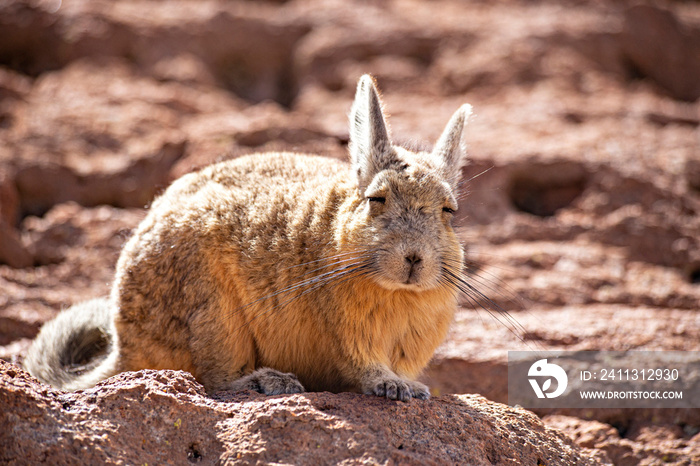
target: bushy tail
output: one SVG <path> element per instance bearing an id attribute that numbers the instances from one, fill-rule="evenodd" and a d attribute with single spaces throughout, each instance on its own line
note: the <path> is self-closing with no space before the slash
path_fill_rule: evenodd
<path id="1" fill-rule="evenodd" d="M 40 380 L 53 386 L 67 390 L 76 390 L 91 387 L 101 380 L 117 373 L 117 364 L 116 335 L 112 317 L 113 305 L 108 298 L 99 298 L 76 305 L 62 312 L 53 320 L 45 324 L 29 350 L 23 364 L 28 371 Z"/>

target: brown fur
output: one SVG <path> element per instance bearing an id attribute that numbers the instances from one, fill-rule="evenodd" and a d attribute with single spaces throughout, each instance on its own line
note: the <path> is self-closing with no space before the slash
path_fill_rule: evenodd
<path id="1" fill-rule="evenodd" d="M 355 390 L 401 400 L 429 397 L 427 387 L 415 380 L 445 336 L 456 308 L 458 289 L 450 277 L 462 275 L 463 252 L 451 226 L 462 153 L 460 137 L 469 109 L 465 105 L 452 118 L 433 153 L 413 153 L 391 144 L 378 95 L 370 77 L 361 78 L 351 116 L 351 165 L 317 156 L 282 153 L 253 155 L 217 164 L 178 179 L 155 203 L 122 252 L 111 297 L 117 358 L 111 373 L 145 368 L 189 370 L 209 391 L 250 388 L 266 393 L 291 393 L 304 390 Z M 35 353 L 29 366 L 40 366 L 41 356 Z M 80 388 L 81 380 L 61 384 L 68 388 Z"/>

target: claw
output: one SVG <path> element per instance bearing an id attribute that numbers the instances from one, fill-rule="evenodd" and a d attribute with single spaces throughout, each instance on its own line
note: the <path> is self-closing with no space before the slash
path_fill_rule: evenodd
<path id="1" fill-rule="evenodd" d="M 375 382 L 371 390 L 367 392 L 382 397 L 393 400 L 398 400 L 406 402 L 413 398 L 424 400 L 429 398 L 430 394 L 427 386 L 418 382 L 402 380 L 402 379 L 383 379 Z"/>
<path id="2" fill-rule="evenodd" d="M 231 387 L 232 390 L 251 389 L 266 395 L 293 394 L 306 392 L 304 388 L 295 375 L 291 373 L 285 373 L 269 368 L 262 368 L 248 375 L 234 381 Z"/>

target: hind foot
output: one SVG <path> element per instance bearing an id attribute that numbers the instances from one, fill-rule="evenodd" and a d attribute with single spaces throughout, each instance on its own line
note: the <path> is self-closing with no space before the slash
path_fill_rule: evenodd
<path id="1" fill-rule="evenodd" d="M 240 390 L 253 390 L 266 395 L 292 394 L 305 392 L 304 388 L 295 375 L 291 373 L 283 373 L 274 369 L 268 368 L 261 368 L 251 373 L 236 380 L 231 384 L 230 389 L 235 391 Z"/>

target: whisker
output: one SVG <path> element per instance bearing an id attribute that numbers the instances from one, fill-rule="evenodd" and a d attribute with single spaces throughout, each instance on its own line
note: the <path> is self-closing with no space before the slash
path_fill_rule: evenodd
<path id="1" fill-rule="evenodd" d="M 526 328 L 511 316 L 509 312 L 478 289 L 464 278 L 457 275 L 448 270 L 445 270 L 446 275 L 450 278 L 455 286 L 473 303 L 487 312 L 498 322 L 503 325 L 520 341 L 526 345 L 530 346 L 523 337 L 527 332 Z"/>
<path id="2" fill-rule="evenodd" d="M 389 252 L 385 248 L 379 247 L 362 253 L 352 252 L 341 253 L 328 257 L 293 265 L 279 270 L 285 272 L 305 267 L 312 267 L 304 271 L 289 285 L 230 311 L 234 313 L 268 302 L 261 307 L 238 328 L 243 328 L 258 318 L 285 307 L 291 303 L 325 287 L 336 287 L 359 276 L 364 276 L 368 278 L 379 276 L 379 271 L 371 265 L 373 257 L 378 253 Z M 510 301 L 521 303 L 522 297 L 505 286 L 507 294 L 488 280 L 498 279 L 495 274 L 482 271 L 464 276 L 464 270 L 477 266 L 477 262 L 456 257 L 448 250 L 444 250 L 442 258 L 442 273 L 438 281 L 438 286 L 450 287 L 457 290 L 474 309 L 480 308 L 487 312 L 497 322 L 502 325 L 520 341 L 529 346 L 524 337 L 527 333 L 526 329 L 500 304 L 489 297 L 482 290 L 486 290 L 501 295 Z"/>
<path id="3" fill-rule="evenodd" d="M 539 316 L 529 310 L 529 300 L 510 286 L 496 274 L 482 269 L 482 264 L 475 260 L 464 258 L 465 271 L 463 276 L 464 282 L 471 281 L 473 290 L 462 291 L 463 295 L 471 305 L 475 304 L 483 309 L 483 303 L 476 302 L 473 294 L 478 298 L 480 294 L 486 301 L 487 306 L 498 306 L 490 310 L 497 312 L 503 316 L 489 312 L 494 319 L 506 327 L 512 327 L 511 333 L 517 332 L 522 333 L 522 337 L 517 335 L 520 341 L 527 337 L 530 333 L 510 312 L 490 298 L 479 288 L 485 289 L 506 299 L 508 303 L 512 303 L 516 306 L 515 310 L 528 316 L 541 325 L 546 325 Z M 459 261 L 452 257 L 445 260 L 454 266 L 459 267 Z M 500 270 L 511 271 L 508 267 L 493 266 L 489 264 L 488 267 L 492 267 Z M 544 349 L 541 343 L 535 341 L 534 345 L 540 349 Z"/>
<path id="4" fill-rule="evenodd" d="M 283 301 L 270 305 L 267 309 L 263 308 L 257 315 L 245 322 L 241 328 L 249 324 L 252 320 L 273 310 L 278 309 L 303 296 L 329 284 L 336 285 L 345 281 L 360 272 L 368 270 L 370 261 L 375 250 L 369 250 L 362 253 L 352 252 L 342 253 L 325 258 L 291 266 L 281 270 L 286 271 L 310 264 L 317 264 L 324 261 L 329 262 L 300 275 L 299 280 L 286 287 L 261 297 L 235 309 L 229 312 L 237 313 L 263 302 L 283 296 Z M 286 299 L 285 295 L 292 295 Z M 327 271 L 330 267 L 334 268 Z"/>
<path id="5" fill-rule="evenodd" d="M 503 287 L 503 289 L 499 289 L 496 285 L 491 283 L 493 280 L 500 280 L 494 275 L 492 273 L 490 279 L 484 276 L 488 275 L 488 272 L 470 273 L 469 275 L 470 280 L 490 291 L 501 296 L 511 302 L 516 304 L 520 309 L 525 307 L 523 303 L 523 298 L 504 283 L 499 283 L 499 286 Z"/>
<path id="6" fill-rule="evenodd" d="M 282 271 L 288 271 L 297 268 L 316 263 L 322 262 L 339 258 L 343 257 L 343 258 L 355 255 L 356 257 L 356 253 L 352 252 L 345 252 L 347 253 L 342 253 L 335 255 L 314 260 L 293 265 L 282 269 Z M 335 264 L 329 264 L 330 266 Z"/>
<path id="7" fill-rule="evenodd" d="M 259 312 L 243 324 L 239 329 L 248 325 L 254 320 L 277 309 L 281 308 L 293 301 L 300 298 L 321 288 L 330 282 L 330 280 L 319 279 L 315 282 L 310 282 L 312 286 L 306 289 L 284 301 L 268 307 Z M 332 286 L 336 286 L 354 277 L 354 275 L 358 270 L 362 270 L 366 265 L 364 263 L 347 270 L 336 271 L 334 278 L 341 278 L 341 280 L 334 280 L 331 284 Z M 279 292 L 275 293 L 270 297 L 274 297 L 284 292 L 289 292 L 291 288 L 299 289 L 299 285 L 295 285 Z M 308 286 L 310 284 L 305 282 L 304 286 Z"/>
<path id="8" fill-rule="evenodd" d="M 337 269 L 317 275 L 315 275 L 309 278 L 296 283 L 288 287 L 259 299 L 267 299 L 278 295 L 284 293 L 289 292 L 294 290 L 314 283 L 315 282 L 324 280 L 328 277 L 338 273 L 353 266 L 352 262 L 348 265 L 346 265 Z M 353 265 L 357 265 L 362 264 L 359 262 Z M 321 270 L 324 268 L 320 268 L 316 270 Z"/>
<path id="9" fill-rule="evenodd" d="M 322 266 L 312 270 L 307 271 L 303 274 L 307 275 L 323 270 L 329 267 L 344 264 L 352 263 L 352 261 L 356 261 L 358 257 L 352 257 L 348 259 L 346 259 Z M 320 275 L 315 276 L 315 277 L 319 277 L 325 275 L 325 273 Z M 329 271 L 331 272 L 325 272 L 327 273 L 331 273 L 334 271 Z"/>
<path id="10" fill-rule="evenodd" d="M 495 168 L 495 165 L 492 165 L 481 172 L 475 175 L 468 179 L 464 180 L 463 180 L 462 184 L 466 184 L 480 176 L 488 172 L 494 168 Z"/>

